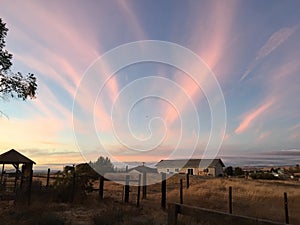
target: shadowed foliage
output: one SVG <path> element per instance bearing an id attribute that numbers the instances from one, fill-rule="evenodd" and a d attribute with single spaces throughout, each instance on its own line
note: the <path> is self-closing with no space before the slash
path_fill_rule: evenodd
<path id="1" fill-rule="evenodd" d="M 5 97 L 20 98 L 24 100 L 31 98 L 36 98 L 36 93 L 37 87 L 36 78 L 34 74 L 30 73 L 28 75 L 24 75 L 20 72 L 12 72 L 11 68 L 13 64 L 12 63 L 12 57 L 14 56 L 5 49 L 6 44 L 5 39 L 7 35 L 8 29 L 0 17 L 0 98 L 4 99 Z"/>

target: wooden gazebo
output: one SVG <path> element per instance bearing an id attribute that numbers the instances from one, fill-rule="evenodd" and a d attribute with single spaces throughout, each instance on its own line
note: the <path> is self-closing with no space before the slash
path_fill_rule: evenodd
<path id="1" fill-rule="evenodd" d="M 22 195 L 27 197 L 28 203 L 30 203 L 31 189 L 33 171 L 32 169 L 35 162 L 13 149 L 12 149 L 0 155 L 0 166 L 2 163 L 2 168 L 0 180 L 0 200 L 16 199 L 17 196 Z M 13 170 L 6 171 L 5 166 L 9 164 L 13 166 Z"/>

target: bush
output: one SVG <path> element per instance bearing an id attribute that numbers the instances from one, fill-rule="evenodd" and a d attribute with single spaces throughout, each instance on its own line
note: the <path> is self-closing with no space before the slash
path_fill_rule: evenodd
<path id="1" fill-rule="evenodd" d="M 93 189 L 93 185 L 94 177 L 91 177 L 87 173 L 85 165 L 81 164 L 79 165 L 81 166 L 75 168 L 75 167 L 66 166 L 63 171 L 59 173 L 54 183 L 53 190 L 54 188 L 54 200 L 55 200 L 59 202 L 72 202 L 75 198 L 81 200 L 85 199 L 86 195 L 86 192 L 90 191 Z"/>
<path id="2" fill-rule="evenodd" d="M 253 179 L 260 179 L 273 180 L 277 180 L 278 178 L 274 176 L 270 173 L 254 173 L 250 174 L 250 177 Z"/>

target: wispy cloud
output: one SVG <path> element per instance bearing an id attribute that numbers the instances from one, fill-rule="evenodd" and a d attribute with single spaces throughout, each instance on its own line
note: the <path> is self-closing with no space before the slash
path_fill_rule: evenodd
<path id="1" fill-rule="evenodd" d="M 191 109 L 186 108 L 187 104 L 191 101 L 195 103 L 196 102 L 203 96 L 200 88 L 194 80 L 190 77 L 185 75 L 180 72 L 175 74 L 174 73 L 173 79 L 178 85 L 182 90 L 183 91 L 174 90 L 174 101 L 176 102 L 172 102 L 174 105 L 169 104 L 168 103 L 168 107 L 164 107 L 164 112 L 166 120 L 167 126 L 171 125 L 184 111 Z M 176 109 L 173 107 L 175 106 L 177 108 Z M 166 90 L 169 91 L 171 90 Z"/>
<path id="2" fill-rule="evenodd" d="M 271 132 L 270 131 L 266 131 L 261 133 L 260 132 L 259 138 L 258 136 L 257 141 L 262 141 L 271 135 Z"/>
<path id="3" fill-rule="evenodd" d="M 201 17 L 203 14 L 203 19 L 198 19 L 194 30 L 192 36 L 195 41 L 192 46 L 195 46 L 196 52 L 204 61 L 208 66 L 210 68 L 215 72 L 216 70 L 224 72 L 225 68 L 224 67 L 220 68 L 220 62 L 227 61 L 223 64 L 228 68 L 231 63 L 231 58 L 227 56 L 229 53 L 227 51 L 228 44 L 232 39 L 232 35 L 235 30 L 234 27 L 238 10 L 238 1 L 227 1 L 229 2 L 221 1 L 216 2 L 212 1 L 207 2 L 207 10 L 203 11 Z M 200 9 L 195 8 L 194 10 L 198 12 Z M 218 78 L 222 79 L 222 77 L 218 77 L 220 74 L 216 74 Z"/>
<path id="4" fill-rule="evenodd" d="M 247 114 L 240 124 L 235 130 L 236 135 L 237 134 L 240 134 L 244 132 L 252 125 L 255 120 L 256 119 L 260 116 L 267 110 L 272 106 L 273 102 L 274 101 L 270 100 L 265 103 L 258 108 Z"/>
<path id="5" fill-rule="evenodd" d="M 141 25 L 140 26 L 139 20 L 136 15 L 133 9 L 132 10 L 132 6 L 129 1 L 124 1 L 120 0 L 118 2 L 122 12 L 124 12 L 125 16 L 125 18 L 129 21 L 131 25 L 130 28 L 132 27 L 133 29 L 133 31 L 136 35 L 138 39 L 143 40 L 147 39 L 145 32 Z"/>
<path id="6" fill-rule="evenodd" d="M 271 36 L 258 52 L 257 55 L 253 61 L 251 62 L 246 71 L 240 79 L 240 81 L 244 80 L 261 61 L 270 54 L 274 51 L 280 46 L 297 30 L 299 26 L 294 26 L 292 27 L 286 27 L 279 30 L 272 34 Z"/>

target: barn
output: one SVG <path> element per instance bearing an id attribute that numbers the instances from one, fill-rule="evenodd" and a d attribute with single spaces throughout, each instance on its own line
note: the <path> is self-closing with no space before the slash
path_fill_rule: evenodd
<path id="1" fill-rule="evenodd" d="M 179 159 L 175 160 L 162 160 L 156 164 L 158 173 L 174 174 L 175 173 L 183 173 L 192 175 L 207 176 L 219 177 L 224 175 L 223 169 L 225 166 L 221 159 Z"/>

